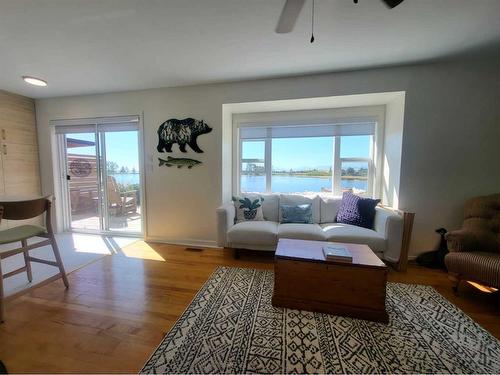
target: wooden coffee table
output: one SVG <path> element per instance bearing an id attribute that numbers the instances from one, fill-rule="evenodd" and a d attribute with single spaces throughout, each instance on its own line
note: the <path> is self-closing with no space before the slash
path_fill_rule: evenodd
<path id="1" fill-rule="evenodd" d="M 334 243 L 346 247 L 350 252 L 353 258 L 353 263 L 326 262 L 322 251 L 323 246 L 332 242 L 280 239 L 276 250 L 274 267 L 275 281 L 272 303 L 274 306 L 313 311 L 381 322 L 388 322 L 388 315 L 385 308 L 386 286 L 388 269 L 386 265 L 381 261 L 367 245 L 358 244 Z"/>

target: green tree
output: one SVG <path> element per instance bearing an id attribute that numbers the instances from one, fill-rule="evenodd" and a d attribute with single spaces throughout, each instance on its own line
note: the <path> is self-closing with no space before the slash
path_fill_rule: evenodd
<path id="1" fill-rule="evenodd" d="M 115 174 L 118 172 L 119 168 L 118 164 L 115 162 L 111 161 L 107 161 L 107 173 L 110 174 Z"/>

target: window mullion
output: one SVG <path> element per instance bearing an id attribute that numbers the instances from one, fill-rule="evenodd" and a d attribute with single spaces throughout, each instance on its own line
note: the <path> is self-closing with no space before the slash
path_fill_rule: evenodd
<path id="1" fill-rule="evenodd" d="M 340 146 L 340 137 L 335 135 L 334 140 L 334 144 L 333 167 L 333 190 L 332 190 L 334 195 L 338 196 L 342 194 L 341 183 L 341 169 Z"/>
<path id="2" fill-rule="evenodd" d="M 347 156 L 365 155 L 367 151 L 365 146 L 366 138 L 359 140 L 350 138 L 359 134 L 355 132 L 347 134 L 319 135 L 317 127 L 311 126 L 310 134 L 306 132 L 306 126 L 301 127 L 302 133 L 298 134 L 295 127 L 289 125 L 290 133 L 286 133 L 287 127 L 283 126 L 266 124 L 268 126 L 256 127 L 249 127 L 252 131 L 236 137 L 239 144 L 239 152 L 234 156 L 239 157 L 237 171 L 238 175 L 236 185 L 237 189 L 241 191 L 243 182 L 241 177 L 244 172 L 250 176 L 245 180 L 252 191 L 256 189 L 262 192 L 271 193 L 273 189 L 273 161 L 281 168 L 278 174 L 280 184 L 274 184 L 274 189 L 279 189 L 282 182 L 287 185 L 287 179 L 303 177 L 295 173 L 288 175 L 281 164 L 297 172 L 296 168 L 282 156 L 288 151 L 283 151 L 283 155 L 279 150 L 287 146 L 286 139 L 290 138 L 307 138 L 309 143 L 312 137 L 331 137 L 330 148 L 333 142 L 333 151 L 328 157 L 328 152 L 322 154 L 332 161 L 331 186 L 322 182 L 321 189 L 331 189 L 332 193 L 337 196 L 342 195 L 343 177 L 343 168 L 352 167 L 356 171 L 363 168 L 363 173 L 355 173 L 349 170 L 349 176 L 354 180 L 347 185 L 364 191 L 360 193 L 373 196 L 377 191 L 376 183 L 378 175 L 375 151 L 378 146 L 375 142 L 376 138 L 372 136 L 369 153 L 369 157 L 341 157 L 343 151 Z M 318 184 L 305 182 L 294 186 L 298 181 L 294 180 L 289 182 L 294 189 L 312 191 L 310 186 L 318 190 Z M 260 143 L 254 146 L 248 145 L 249 155 L 243 160 L 243 145 L 254 141 Z M 312 158 L 306 163 L 310 170 L 314 172 L 315 164 L 323 165 Z M 250 163 L 255 173 L 249 171 L 243 172 L 243 163 Z M 326 176 L 323 172 L 318 174 L 312 173 L 307 170 L 306 176 L 317 177 Z M 276 137 L 276 154 L 273 159 L 273 136 Z M 350 139 L 346 143 L 345 150 L 341 150 L 345 137 Z M 262 169 L 264 169 L 265 183 L 262 187 Z M 360 180 L 367 179 L 366 183 L 357 181 L 357 175 Z M 301 151 L 297 152 L 304 152 L 307 160 L 307 150 Z M 364 168 L 367 169 L 366 178 Z M 287 187 L 283 190 L 288 191 Z"/>
<path id="3" fill-rule="evenodd" d="M 340 158 L 340 161 L 343 162 L 367 162 L 373 160 L 369 158 L 360 158 L 346 157 L 344 158 Z"/>
<path id="4" fill-rule="evenodd" d="M 266 193 L 271 193 L 272 189 L 272 179 L 271 181 L 272 175 L 272 147 L 271 128 L 267 128 L 267 136 L 265 142 L 265 156 L 264 160 L 265 164 L 266 182 Z"/>
<path id="5" fill-rule="evenodd" d="M 368 163 L 368 170 L 367 183 L 368 181 L 367 188 L 367 193 L 370 197 L 374 198 L 374 184 L 376 179 L 374 173 L 374 165 L 373 160 L 369 160 Z"/>
<path id="6" fill-rule="evenodd" d="M 238 158 L 237 163 L 238 167 L 237 172 L 236 186 L 236 190 L 239 194 L 243 193 L 241 191 L 241 175 L 243 171 L 242 165 L 243 155 L 243 141 L 240 137 L 238 140 L 239 149 L 238 152 Z"/>

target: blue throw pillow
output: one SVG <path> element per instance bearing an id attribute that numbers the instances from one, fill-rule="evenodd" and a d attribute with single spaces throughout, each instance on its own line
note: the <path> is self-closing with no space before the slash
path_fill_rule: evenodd
<path id="1" fill-rule="evenodd" d="M 312 218 L 312 204 L 308 204 L 294 205 L 280 205 L 281 216 L 280 221 L 282 223 L 306 223 L 308 224 L 313 223 Z"/>
<path id="2" fill-rule="evenodd" d="M 349 192 L 344 192 L 341 205 L 337 214 L 336 222 L 340 223 L 349 224 L 366 228 L 373 229 L 375 214 L 375 208 L 380 201 L 379 199 L 362 198 Z"/>

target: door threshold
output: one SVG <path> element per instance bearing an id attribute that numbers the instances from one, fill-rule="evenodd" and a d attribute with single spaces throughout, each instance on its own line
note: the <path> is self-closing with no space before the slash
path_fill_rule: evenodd
<path id="1" fill-rule="evenodd" d="M 144 236 L 140 233 L 133 233 L 111 232 L 95 232 L 91 231 L 75 230 L 65 230 L 61 233 L 65 233 L 72 234 L 72 233 L 79 234 L 83 234 L 99 236 L 110 237 L 121 237 L 136 238 L 140 240 L 144 240 Z"/>

